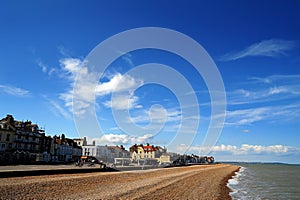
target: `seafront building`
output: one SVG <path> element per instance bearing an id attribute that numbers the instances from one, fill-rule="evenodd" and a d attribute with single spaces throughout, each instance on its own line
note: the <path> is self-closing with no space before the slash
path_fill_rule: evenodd
<path id="1" fill-rule="evenodd" d="M 88 144 L 86 137 L 73 139 L 67 138 L 64 134 L 51 136 L 46 135 L 45 130 L 30 121 L 23 121 L 15 120 L 13 116 L 8 114 L 6 117 L 0 120 L 0 164 L 33 164 L 37 162 L 49 163 L 52 162 L 74 162 L 80 160 L 84 157 L 94 157 L 106 163 L 113 163 L 119 165 L 151 165 L 171 163 L 173 161 L 178 158 L 178 154 L 173 153 L 169 153 L 165 147 L 155 146 L 148 143 L 145 145 L 142 144 L 138 145 L 136 144 L 131 146 L 128 152 L 122 145 L 118 146 L 98 145 L 93 140 L 92 144 Z"/>
<path id="2" fill-rule="evenodd" d="M 104 146 L 96 145 L 94 140 L 91 144 L 87 144 L 86 138 L 85 137 L 81 139 L 74 139 L 78 144 L 82 144 L 82 156 L 89 156 L 97 158 L 97 159 L 107 163 L 113 163 L 119 165 L 124 165 L 135 164 L 140 165 L 144 164 L 147 165 L 167 163 L 171 163 L 171 155 L 167 153 L 167 149 L 159 146 L 149 145 L 148 143 L 145 145 L 142 144 L 138 145 L 136 144 L 130 147 L 128 152 L 122 145 L 118 146 L 110 146 L 106 145 Z"/>
<path id="3" fill-rule="evenodd" d="M 13 150 L 14 139 L 15 135 L 16 129 L 14 125 L 14 121 L 12 117 L 13 116 L 7 116 L 6 119 L 4 119 L 0 120 L 0 161 L 9 160 L 11 156 L 11 153 Z"/>
<path id="4" fill-rule="evenodd" d="M 52 136 L 46 136 L 44 130 L 39 128 L 38 124 L 34 124 L 30 121 L 19 121 L 14 119 L 12 115 L 7 115 L 6 117 L 0 120 L 0 160 L 2 164 L 17 163 L 24 163 L 47 162 L 71 162 L 79 159 L 82 153 L 82 148 L 75 142 L 71 139 L 65 137 L 65 135 L 50 137 Z"/>
<path id="5" fill-rule="evenodd" d="M 82 155 L 85 156 L 92 156 L 104 162 L 109 163 L 114 163 L 115 161 L 115 159 L 123 161 L 127 163 L 130 159 L 130 152 L 126 150 L 125 149 L 122 145 L 120 146 L 112 146 L 104 145 L 106 146 L 95 145 L 95 141 L 93 141 L 93 144 L 89 145 L 87 144 L 86 139 L 85 137 L 80 144 L 84 144 L 86 145 L 82 146 Z"/>
<path id="6" fill-rule="evenodd" d="M 159 146 L 150 145 L 148 142 L 146 145 L 141 144 L 139 145 L 136 144 L 130 147 L 131 159 L 132 162 L 140 164 L 143 163 L 143 164 L 170 163 L 171 161 L 171 156 L 167 153 L 167 149 L 165 147 L 163 148 Z"/>

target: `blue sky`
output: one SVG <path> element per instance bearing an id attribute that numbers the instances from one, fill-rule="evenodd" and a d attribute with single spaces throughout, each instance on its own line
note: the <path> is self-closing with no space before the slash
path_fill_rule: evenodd
<path id="1" fill-rule="evenodd" d="M 98 144 L 121 144 L 128 146 L 133 143 L 150 142 L 167 146 L 176 135 L 182 119 L 182 108 L 175 94 L 167 88 L 157 84 L 144 85 L 146 78 L 125 74 L 139 65 L 150 63 L 160 63 L 174 68 L 189 81 L 198 100 L 199 116 L 190 115 L 189 123 L 200 121 L 193 144 L 189 148 L 190 153 L 199 153 L 203 148 L 202 143 L 208 128 L 211 117 L 210 94 L 204 80 L 187 61 L 171 53 L 153 49 L 138 50 L 122 55 L 107 68 L 94 91 L 96 95 L 95 109 L 102 135 L 93 129 L 86 129 L 86 133 L 78 133 L 73 118 L 72 102 L 73 88 L 76 78 L 84 60 L 99 43 L 120 32 L 141 27 L 160 27 L 175 30 L 189 36 L 202 45 L 214 61 L 223 80 L 227 99 L 226 118 L 222 132 L 211 153 L 219 160 L 256 161 L 276 161 L 294 163 L 300 163 L 300 68 L 300 43 L 299 39 L 300 31 L 300 3 L 296 1 L 213 1 L 209 2 L 201 1 L 127 1 L 106 1 L 8 1 L 0 4 L 0 59 L 1 63 L 0 84 L 0 115 L 12 114 L 19 120 L 30 120 L 45 128 L 47 133 L 51 135 L 65 133 L 68 137 L 91 136 L 97 133 L 96 140 Z M 116 124 L 112 109 L 119 111 L 127 110 L 130 115 L 130 122 L 125 120 L 121 123 L 133 123 L 145 128 L 143 132 L 128 133 L 125 126 L 121 127 Z M 179 151 L 190 144 L 183 143 L 173 148 Z M 193 137 L 188 128 L 181 131 L 188 137 Z M 169 75 L 156 72 L 157 77 L 164 77 L 168 79 Z M 111 103 L 111 94 L 116 94 L 115 102 Z M 129 101 L 125 101 L 122 95 L 127 95 Z M 187 96 L 190 91 L 184 91 Z"/>

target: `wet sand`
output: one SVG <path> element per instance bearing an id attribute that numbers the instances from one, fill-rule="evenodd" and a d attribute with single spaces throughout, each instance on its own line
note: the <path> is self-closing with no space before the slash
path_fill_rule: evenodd
<path id="1" fill-rule="evenodd" d="M 230 199 L 229 190 L 226 186 L 228 180 L 239 168 L 238 166 L 223 164 L 217 164 L 215 165 L 198 165 L 194 166 L 170 168 L 124 172 L 105 172 L 78 174 L 33 176 L 12 178 L 0 178 L 0 191 L 1 195 L 0 199 L 139 199 L 137 198 L 146 199 Z"/>

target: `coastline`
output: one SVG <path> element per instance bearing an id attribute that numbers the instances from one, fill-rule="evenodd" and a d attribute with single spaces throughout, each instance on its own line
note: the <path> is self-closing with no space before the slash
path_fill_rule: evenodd
<path id="1" fill-rule="evenodd" d="M 230 190 L 227 186 L 228 180 L 239 170 L 238 166 L 226 164 L 217 164 L 213 165 L 202 165 L 183 167 L 166 168 L 150 170 L 144 170 L 125 172 L 106 172 L 79 174 L 65 174 L 21 177 L 11 178 L 0 178 L 0 190 L 3 199 L 96 199 L 135 199 L 139 198 L 146 199 L 225 199 L 231 199 L 229 194 Z"/>
<path id="2" fill-rule="evenodd" d="M 230 191 L 231 193 L 232 191 L 228 186 L 228 181 L 233 178 L 236 174 L 237 171 L 238 173 L 241 167 L 239 165 L 238 168 L 231 173 L 229 174 L 225 177 L 223 179 L 220 185 L 221 189 L 222 192 L 220 196 L 222 197 L 218 199 L 221 200 L 228 200 L 232 199 L 230 195 Z"/>

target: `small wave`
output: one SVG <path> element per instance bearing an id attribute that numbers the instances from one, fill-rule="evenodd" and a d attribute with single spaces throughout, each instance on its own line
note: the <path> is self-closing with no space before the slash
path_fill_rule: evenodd
<path id="1" fill-rule="evenodd" d="M 228 182 L 227 186 L 233 185 L 237 185 L 239 182 L 239 177 L 242 176 L 243 172 L 245 171 L 245 167 L 240 167 L 239 171 L 235 172 L 235 174 L 232 178 L 228 180 Z"/>
<path id="2" fill-rule="evenodd" d="M 246 168 L 241 166 L 240 168 L 231 179 L 228 180 L 227 187 L 230 188 L 231 191 L 230 194 L 231 197 L 238 195 L 239 192 L 240 194 L 239 185 L 238 187 L 240 178 L 242 176 Z"/>
<path id="3" fill-rule="evenodd" d="M 236 185 L 240 182 L 236 179 L 229 179 L 228 182 L 228 186 L 232 185 Z"/>
<path id="4" fill-rule="evenodd" d="M 243 174 L 246 169 L 246 168 L 241 166 L 239 170 L 239 171 L 236 172 L 234 177 L 232 178 L 236 177 L 239 177 L 243 175 Z"/>

